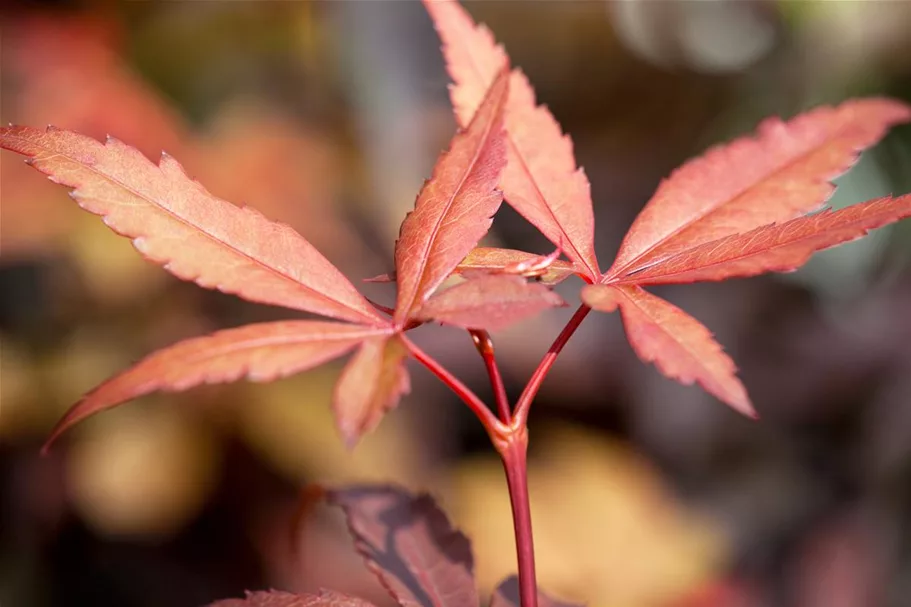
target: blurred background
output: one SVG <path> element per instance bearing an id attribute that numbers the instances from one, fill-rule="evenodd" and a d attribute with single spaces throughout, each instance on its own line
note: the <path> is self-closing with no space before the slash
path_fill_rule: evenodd
<path id="1" fill-rule="evenodd" d="M 0 257 L 0 603 L 3 607 L 200 605 L 250 589 L 312 590 L 324 586 L 392 604 L 363 568 L 336 514 L 320 507 L 301 508 L 301 488 L 312 482 L 391 481 L 432 492 L 473 540 L 482 596 L 515 568 L 508 500 L 500 466 L 476 420 L 424 370 L 412 364 L 413 391 L 353 453 L 344 452 L 327 405 L 341 362 L 269 385 L 233 384 L 141 399 L 83 423 L 46 459 L 37 453 L 52 424 L 83 392 L 147 353 L 181 339 L 248 322 L 294 317 L 294 312 L 254 305 L 179 281 L 150 263 L 12 153 L 3 152 Z M 679 386 L 634 358 L 616 315 L 591 315 L 547 380 L 531 415 L 531 493 L 541 585 L 553 595 L 599 607 L 908 606 L 911 576 L 911 222 L 907 222 L 821 255 L 795 274 L 655 290 L 706 323 L 736 361 L 763 421 L 747 421 L 698 389 Z M 292 225 L 354 280 L 392 270 L 392 249 L 399 223 L 454 129 L 438 39 L 419 2 L 114 2 L 86 0 L 6 3 L 0 11 L 2 121 L 38 126 L 50 123 L 101 138 L 110 133 L 156 159 L 163 148 L 215 194 Z M 870 93 L 911 100 L 911 2 L 693 2 L 469 2 L 474 18 L 489 24 L 575 141 L 577 158 L 592 180 L 600 258 L 606 268 L 626 229 L 663 176 L 710 145 L 748 132 L 762 119 Z M 911 128 L 903 125 L 840 180 L 834 207 L 911 189 Z M 515 398 L 571 309 L 551 312 L 494 337 L 510 393 Z M 430 326 L 414 337 L 483 396 L 490 395 L 482 365 L 465 332 Z M 553 248 L 505 204 L 487 243 L 547 253 Z M 366 285 L 372 298 L 392 302 L 392 286 Z M 579 284 L 569 280 L 560 291 L 575 303 Z"/>

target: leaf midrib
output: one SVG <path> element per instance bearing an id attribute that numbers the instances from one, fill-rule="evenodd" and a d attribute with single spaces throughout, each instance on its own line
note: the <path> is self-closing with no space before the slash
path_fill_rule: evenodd
<path id="1" fill-rule="evenodd" d="M 592 278 L 597 278 L 601 275 L 599 270 L 591 266 L 590 262 L 581 254 L 562 223 L 556 215 L 553 209 L 544 196 L 536 180 L 530 170 L 524 156 L 519 150 L 510 130 L 506 128 L 506 137 L 509 145 L 519 162 L 524 173 L 528 178 L 541 205 L 546 210 L 561 233 L 574 254 L 573 257 L 582 263 Z M 476 60 L 473 47 L 468 53 L 470 63 L 477 79 L 483 86 L 484 78 Z M 508 111 L 509 99 L 507 97 L 505 110 Z M 478 26 L 476 25 L 472 33 L 477 33 Z M 515 70 L 511 70 L 509 76 L 510 80 Z M 538 106 L 533 106 L 532 110 L 536 110 Z M 561 243 L 554 243 L 561 247 Z"/>
<path id="2" fill-rule="evenodd" d="M 406 561 L 406 565 L 418 580 L 424 582 L 420 587 L 433 602 L 434 607 L 446 607 L 448 603 L 446 597 L 451 595 L 445 592 L 438 580 L 438 576 L 433 573 L 437 563 L 441 560 L 448 562 L 432 552 L 429 556 L 433 557 L 436 562 L 428 562 L 427 553 L 410 535 L 405 535 L 399 538 L 402 543 L 408 544 L 413 548 L 409 552 L 415 559 L 420 561 L 417 567 L 413 566 L 410 561 Z M 458 596 L 460 590 L 453 594 Z"/>
<path id="3" fill-rule="evenodd" d="M 662 238 L 651 245 L 615 271 L 609 271 L 604 277 L 614 277 L 624 274 L 629 274 L 640 269 L 635 266 L 656 249 L 665 244 L 690 227 L 749 194 L 753 190 L 762 184 L 774 179 L 815 153 L 819 152 L 822 148 L 841 136 L 852 128 L 857 128 L 850 125 L 846 125 L 832 133 L 817 145 L 772 170 L 756 181 L 749 185 L 744 187 L 738 192 L 707 211 L 690 219 L 679 226 Z M 835 188 L 830 178 L 823 178 L 813 183 L 825 182 Z M 654 263 L 659 263 L 670 257 L 656 259 Z M 851 149 L 859 156 L 864 151 Z M 845 171 L 854 164 L 850 163 Z M 733 141 L 726 145 L 731 145 Z"/>
<path id="4" fill-rule="evenodd" d="M 482 153 L 488 146 L 494 124 L 503 121 L 492 118 L 486 126 L 483 135 L 475 149 L 470 163 L 466 167 L 456 188 L 436 220 L 430 237 L 419 258 L 419 269 L 417 273 L 419 278 L 412 293 L 409 297 L 408 305 L 402 308 L 406 312 L 402 322 L 411 317 L 416 307 L 416 303 L 423 289 L 421 288 L 426 279 L 426 270 L 430 256 L 430 252 L 436 242 L 444 220 L 462 191 L 470 174 L 473 172 Z M 452 153 L 454 145 L 447 152 L 447 158 Z M 469 133 L 468 127 L 462 133 Z"/>
<path id="5" fill-rule="evenodd" d="M 186 219 L 165 206 L 155 198 L 145 195 L 110 175 L 67 154 L 49 149 L 46 146 L 13 134 L 10 138 L 18 139 L 27 146 L 35 146 L 51 155 L 40 160 L 46 162 L 52 160 L 55 155 L 65 159 L 78 167 L 93 173 L 160 210 L 177 222 L 193 229 L 210 240 L 226 248 L 272 274 L 287 280 L 324 300 L 356 313 L 363 321 L 368 319 L 364 313 L 303 283 L 295 278 L 262 261 L 216 236 L 204 228 Z M 205 193 L 213 198 L 242 211 L 244 207 L 238 207 L 211 194 L 200 185 L 195 183 L 184 174 L 181 176 L 193 185 L 202 188 Z M 147 163 L 161 173 L 161 167 L 140 153 L 141 161 Z M 369 318 L 371 326 L 380 326 L 378 318 Z M 105 153 L 109 151 L 107 144 L 93 140 L 101 145 Z M 84 186 L 73 186 L 73 191 L 77 192 Z M 129 236 L 131 241 L 144 235 Z M 109 212 L 100 215 L 105 218 L 113 213 Z"/>
<path id="6" fill-rule="evenodd" d="M 697 249 L 715 244 L 719 246 L 725 245 L 737 238 L 749 234 L 749 232 L 735 234 L 689 248 L 667 257 L 655 261 L 605 284 L 621 284 L 625 285 L 648 284 L 650 280 L 671 277 L 701 270 L 738 262 L 769 253 L 782 248 L 798 245 L 810 240 L 823 236 L 827 231 L 819 231 L 813 233 L 805 234 L 787 241 L 778 243 L 758 251 L 740 254 L 735 254 L 725 259 L 703 264 L 686 269 L 647 277 L 643 280 L 637 280 L 638 274 L 660 265 L 671 263 L 676 259 L 692 253 Z M 862 215 L 852 222 L 845 225 L 828 228 L 833 232 L 845 230 L 865 230 L 866 232 L 886 226 L 883 224 L 866 227 L 856 225 L 874 217 L 878 218 L 883 215 L 887 218 L 893 215 L 887 209 L 876 211 L 868 215 Z M 786 224 L 769 224 L 753 230 L 760 230 Z M 830 246 L 835 246 L 845 241 L 839 241 Z"/>
<path id="7" fill-rule="evenodd" d="M 658 321 L 632 297 L 627 294 L 623 289 L 618 289 L 626 300 L 632 304 L 657 327 L 667 336 L 685 350 L 690 357 L 698 362 L 699 366 L 703 368 L 706 372 L 712 373 L 712 370 L 704 364 L 703 357 L 698 354 L 687 344 L 678 339 L 673 331 L 666 328 L 665 324 Z M 625 288 L 637 289 L 642 287 L 632 286 L 628 286 Z M 662 298 L 658 298 L 669 305 L 674 306 Z M 646 292 L 643 288 L 643 292 L 650 296 L 658 297 Z M 694 377 L 693 380 L 698 382 L 698 379 Z M 719 353 L 726 356 L 723 352 Z M 711 334 L 708 338 L 711 339 Z"/>
<path id="8" fill-rule="evenodd" d="M 213 349 L 209 349 L 196 355 L 187 357 L 183 362 L 190 364 L 201 362 L 214 357 L 238 353 L 245 350 L 250 350 L 270 346 L 282 347 L 299 345 L 316 342 L 328 342 L 351 341 L 355 343 L 389 332 L 379 329 L 372 331 L 366 328 L 363 332 L 337 333 L 303 336 L 287 333 L 266 337 L 260 336 L 232 342 Z M 208 337 L 213 340 L 218 334 Z"/>

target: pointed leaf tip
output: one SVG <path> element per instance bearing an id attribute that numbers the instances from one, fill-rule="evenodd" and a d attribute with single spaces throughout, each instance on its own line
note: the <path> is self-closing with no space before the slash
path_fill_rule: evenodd
<path id="1" fill-rule="evenodd" d="M 704 325 L 672 304 L 635 286 L 586 285 L 582 291 L 582 300 L 589 306 L 600 311 L 611 312 L 619 307 L 627 336 L 634 350 L 642 361 L 654 364 L 664 375 L 686 385 L 696 382 L 708 392 L 744 415 L 755 419 L 757 415 L 743 385 L 736 376 L 736 366 Z"/>
<path id="2" fill-rule="evenodd" d="M 572 142 L 546 107 L 537 105 L 534 91 L 523 73 L 517 69 L 512 74 L 505 116 L 508 144 L 508 161 L 500 183 L 506 201 L 564 252 L 590 280 L 597 280 L 601 275 L 594 249 L 594 220 L 589 182 L 583 170 L 576 166 Z M 459 2 L 425 0 L 425 6 L 443 43 L 443 52 L 452 82 L 450 93 L 457 120 L 462 125 L 468 124 L 479 106 L 484 93 L 508 58 L 502 46 L 497 45 L 489 29 L 482 25 L 478 26 Z"/>
<path id="3" fill-rule="evenodd" d="M 45 455 L 58 437 L 69 428 L 90 416 L 128 401 L 158 391 L 182 391 L 201 384 L 233 382 L 244 377 L 251 381 L 266 382 L 310 369 L 342 355 L 363 341 L 380 335 L 386 330 L 336 322 L 303 320 L 253 324 L 217 332 L 207 336 L 186 340 L 151 354 L 132 367 L 108 380 L 90 392 L 69 410 L 53 429 L 42 450 Z"/>
<path id="4" fill-rule="evenodd" d="M 0 127 L 0 146 L 29 157 L 31 164 L 55 182 L 71 188 L 81 207 L 102 217 L 111 230 L 132 240 L 142 239 L 142 251 L 149 260 L 162 266 L 179 278 L 260 303 L 278 305 L 368 325 L 389 325 L 330 262 L 289 226 L 271 221 L 252 209 L 238 207 L 211 195 L 198 183 L 190 179 L 176 160 L 165 155 L 157 166 L 133 148 L 111 137 L 106 143 L 69 131 L 49 128 L 45 131 L 27 127 Z"/>
<path id="5" fill-rule="evenodd" d="M 502 71 L 492 84 L 477 114 L 466 129 L 456 134 L 448 150 L 438 160 L 431 179 L 426 182 L 417 199 L 414 208 L 403 221 L 395 250 L 396 274 L 399 286 L 394 321 L 400 328 L 411 318 L 431 294 L 452 272 L 460 262 L 487 232 L 502 201 L 502 194 L 496 187 L 506 160 L 505 140 L 502 126 L 504 105 L 508 92 L 509 80 L 507 71 Z"/>
<path id="6" fill-rule="evenodd" d="M 895 198 L 886 197 L 854 205 L 835 211 L 830 209 L 779 224 L 767 225 L 745 233 L 730 236 L 697 246 L 668 257 L 629 276 L 618 278 L 617 283 L 654 284 L 683 283 L 751 276 L 767 272 L 784 272 L 796 270 L 806 262 L 815 252 L 860 238 L 872 230 L 911 216 L 911 194 Z"/>
<path id="7" fill-rule="evenodd" d="M 408 353 L 407 347 L 397 335 L 366 339 L 343 370 L 334 390 L 333 405 L 337 427 L 348 449 L 353 449 L 362 436 L 373 430 L 388 411 L 396 407 L 401 397 L 410 392 L 410 377 L 404 363 Z"/>
<path id="8" fill-rule="evenodd" d="M 702 156 L 689 161 L 673 172 L 660 186 L 634 222 L 622 243 L 616 259 L 605 278 L 610 280 L 629 275 L 692 247 L 774 223 L 787 221 L 818 209 L 834 192 L 832 181 L 856 163 L 860 152 L 878 142 L 892 125 L 911 120 L 911 107 L 890 99 L 872 98 L 848 101 L 836 107 L 821 107 L 800 115 L 787 122 L 771 117 L 760 124 L 755 135 L 711 148 Z"/>

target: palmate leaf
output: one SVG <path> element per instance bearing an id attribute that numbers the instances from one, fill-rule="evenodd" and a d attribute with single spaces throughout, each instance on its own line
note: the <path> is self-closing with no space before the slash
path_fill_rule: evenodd
<path id="1" fill-rule="evenodd" d="M 366 342 L 341 377 L 335 403 L 339 426 L 349 445 L 377 424 L 383 412 L 394 406 L 400 394 L 408 390 L 408 379 L 403 362 L 405 351 L 398 340 L 389 338 L 395 331 L 332 264 L 290 227 L 270 221 L 252 209 L 240 208 L 215 197 L 187 177 L 179 163 L 164 154 L 158 167 L 128 145 L 110 138 L 104 145 L 83 135 L 51 128 L 45 131 L 23 127 L 0 128 L 0 145 L 28 156 L 29 162 L 56 182 L 74 188 L 73 196 L 83 208 L 100 215 L 113 230 L 131 238 L 138 250 L 179 277 L 262 303 L 281 305 L 351 321 L 357 324 L 316 321 L 292 321 L 252 325 L 178 343 L 155 353 L 91 391 L 69 410 L 53 431 L 45 449 L 65 430 L 92 414 L 155 391 L 181 391 L 202 383 L 230 382 L 245 376 L 253 381 L 267 381 L 318 366 Z M 388 353 L 376 358 L 374 352 Z"/>
<path id="2" fill-rule="evenodd" d="M 394 319 L 397 326 L 403 326 L 486 233 L 502 200 L 502 194 L 495 189 L 505 162 L 505 148 L 502 126 L 503 107 L 508 93 L 508 72 L 501 69 L 501 74 L 491 85 L 477 114 L 468 127 L 453 138 L 449 150 L 441 155 L 437 162 L 431 179 L 426 182 L 416 201 L 414 210 L 403 221 L 395 249 L 395 260 L 398 288 Z"/>
<path id="3" fill-rule="evenodd" d="M 735 375 L 735 366 L 703 325 L 668 302 L 646 292 L 636 285 L 720 280 L 772 271 L 792 271 L 804 263 L 816 251 L 861 237 L 869 231 L 911 215 L 911 197 L 883 198 L 843 209 L 810 215 L 835 191 L 831 181 L 857 161 L 858 152 L 879 140 L 890 126 L 911 119 L 911 108 L 897 101 L 873 98 L 849 101 L 836 108 L 822 107 L 785 122 L 772 118 L 762 123 L 756 136 L 711 149 L 702 157 L 689 161 L 664 181 L 631 227 L 610 270 L 601 279 L 599 285 L 583 287 L 582 300 L 593 308 L 609 312 L 619 307 L 630 343 L 641 359 L 654 363 L 666 375 L 687 384 L 695 381 L 724 402 L 747 415 L 756 416 L 743 387 Z"/>
<path id="4" fill-rule="evenodd" d="M 71 195 L 83 209 L 102 216 L 108 227 L 132 240 L 136 248 L 147 258 L 159 264 L 178 277 L 259 303 L 278 305 L 363 324 L 382 325 L 386 322 L 330 262 L 289 226 L 273 222 L 251 208 L 241 208 L 213 196 L 186 175 L 180 164 L 165 153 L 157 166 L 133 148 L 111 137 L 104 144 L 79 134 L 50 127 L 46 130 L 13 126 L 0 128 L 0 146 L 27 156 L 30 164 L 61 185 L 75 188 Z"/>
<path id="5" fill-rule="evenodd" d="M 585 285 L 582 291 L 582 300 L 592 308 L 604 312 L 612 312 L 619 307 L 628 339 L 636 353 L 643 361 L 653 362 L 662 373 L 687 385 L 697 382 L 707 391 L 740 412 L 752 417 L 756 415 L 745 389 L 736 376 L 736 366 L 714 339 L 708 329 L 698 321 L 667 301 L 651 294 L 636 286 Z"/>
<path id="6" fill-rule="evenodd" d="M 111 378 L 90 392 L 68 411 L 55 427 L 45 446 L 45 450 L 67 429 L 93 414 L 155 391 L 182 391 L 197 385 L 232 382 L 244 377 L 252 381 L 265 382 L 308 370 L 340 356 L 366 340 L 382 339 L 391 329 L 325 321 L 281 321 L 248 325 L 181 342 L 151 354 L 129 369 Z"/>
<path id="7" fill-rule="evenodd" d="M 158 390 L 177 391 L 202 383 L 234 381 L 242 376 L 264 381 L 313 367 L 363 344 L 341 376 L 333 399 L 338 425 L 349 446 L 373 427 L 410 387 L 404 362 L 408 350 L 394 334 L 401 329 L 379 315 L 336 268 L 288 226 L 269 221 L 252 209 L 240 208 L 215 197 L 186 176 L 180 164 L 165 154 L 157 166 L 134 149 L 110 137 L 104 144 L 82 135 L 49 127 L 46 132 L 21 126 L 0 129 L 0 145 L 29 157 L 29 162 L 59 184 L 75 188 L 73 196 L 83 208 L 101 216 L 114 231 L 131 238 L 138 250 L 179 277 L 262 303 L 282 305 L 351 321 L 354 325 L 311 321 L 254 325 L 180 343 L 154 354 L 93 390 L 67 413 L 52 433 L 49 443 L 69 427 L 93 413 Z M 408 229 L 403 228 L 406 253 L 401 256 L 412 290 L 413 303 L 418 305 L 484 234 L 502 198 L 495 188 L 503 164 L 502 111 L 509 82 L 506 71 L 492 88 L 484 110 L 469 129 L 455 137 L 451 152 L 443 156 Z M 407 254 L 408 244 L 419 248 L 417 256 Z"/>
<path id="8" fill-rule="evenodd" d="M 786 221 L 818 209 L 835 191 L 831 181 L 855 163 L 860 151 L 876 143 L 890 126 L 911 119 L 911 108 L 897 101 L 873 98 L 848 101 L 836 108 L 822 107 L 785 122 L 773 117 L 760 124 L 756 137 L 747 137 L 711 149 L 703 156 L 687 162 L 663 182 L 634 222 L 622 243 L 615 262 L 606 274 L 606 280 L 629 274 L 686 249 L 768 224 Z"/>
<path id="9" fill-rule="evenodd" d="M 310 594 L 296 594 L 280 591 L 273 590 L 267 591 L 248 592 L 245 599 L 227 599 L 214 602 L 208 607 L 373 607 L 372 603 L 362 599 L 327 590 L 321 590 L 318 595 Z"/>
<path id="10" fill-rule="evenodd" d="M 402 489 L 389 486 L 357 486 L 328 492 L 329 501 L 342 508 L 357 549 L 369 568 L 402 607 L 478 607 L 479 601 L 473 575 L 473 558 L 469 541 L 463 534 L 453 529 L 445 514 L 427 494 L 414 495 Z"/>
<path id="11" fill-rule="evenodd" d="M 750 276 L 768 272 L 785 272 L 794 270 L 804 264 L 814 252 L 862 237 L 871 230 L 907 217 L 911 217 L 911 194 L 895 198 L 886 197 L 851 206 L 837 211 L 828 209 L 820 213 L 799 218 L 779 224 L 767 225 L 745 233 L 730 236 L 694 247 L 663 259 L 628 276 L 621 276 L 614 282 L 642 284 L 685 283 Z"/>
<path id="12" fill-rule="evenodd" d="M 506 201 L 567 254 L 581 273 L 596 281 L 600 275 L 594 248 L 594 222 L 589 183 L 584 171 L 576 167 L 571 138 L 562 133 L 559 125 L 546 107 L 536 105 L 535 94 L 524 74 L 516 69 L 510 77 L 510 90 L 505 112 L 508 147 L 507 162 L 500 184 Z M 424 0 L 425 5 L 441 38 L 448 71 L 454 82 L 449 91 L 459 125 L 467 125 L 479 106 L 485 91 L 507 61 L 506 54 L 486 27 L 476 25 L 468 14 L 455 0 Z"/>
<path id="13" fill-rule="evenodd" d="M 401 607 L 479 607 L 479 599 L 473 575 L 473 560 L 469 540 L 461 533 L 453 529 L 445 514 L 427 494 L 415 495 L 399 487 L 376 485 L 363 485 L 327 491 L 326 496 L 330 503 L 342 508 L 357 550 L 363 557 L 366 564 Z M 226 599 L 213 603 L 208 607 L 373 607 L 363 599 L 321 589 L 319 594 L 298 594 L 272 590 L 247 593 L 245 599 Z M 518 578 L 510 575 L 496 588 L 489 607 L 520 607 Z M 538 601 L 539 607 L 582 607 L 574 604 L 556 600 L 539 590 Z"/>
<path id="14" fill-rule="evenodd" d="M 495 331 L 534 315 L 548 308 L 566 306 L 561 297 L 543 285 L 527 282 L 523 277 L 504 275 L 480 275 L 431 297 L 419 311 L 417 317 L 423 320 L 433 320 L 468 329 L 484 329 Z"/>

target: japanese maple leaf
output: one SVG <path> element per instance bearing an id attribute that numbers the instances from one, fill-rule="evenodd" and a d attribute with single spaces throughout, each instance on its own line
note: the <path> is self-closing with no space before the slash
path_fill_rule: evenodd
<path id="1" fill-rule="evenodd" d="M 642 289 L 642 285 L 716 280 L 797 269 L 815 252 L 862 236 L 869 231 L 911 215 L 911 195 L 882 198 L 839 210 L 816 213 L 834 191 L 832 180 L 852 166 L 862 150 L 876 143 L 892 125 L 911 119 L 911 108 L 888 98 L 849 101 L 836 108 L 822 107 L 785 122 L 773 118 L 761 123 L 757 134 L 713 149 L 682 166 L 663 182 L 630 229 L 610 270 L 601 274 L 594 252 L 591 201 L 584 173 L 577 169 L 570 142 L 546 107 L 535 106 L 535 96 L 526 78 L 517 69 L 513 73 L 505 121 L 509 146 L 508 163 L 500 183 L 507 200 L 570 258 L 577 273 L 592 283 L 581 290 L 583 303 L 604 313 L 619 309 L 629 339 L 640 359 L 654 363 L 664 374 L 687 384 L 695 383 L 746 415 L 756 415 L 745 389 L 735 374 L 735 365 L 705 326 L 672 304 Z M 443 42 L 443 52 L 453 84 L 450 89 L 456 118 L 461 124 L 472 116 L 496 66 L 507 57 L 486 27 L 477 25 L 455 0 L 425 0 L 425 5 Z"/>
<path id="2" fill-rule="evenodd" d="M 268 381 L 309 369 L 357 349 L 342 373 L 334 391 L 333 406 L 341 433 L 350 445 L 371 429 L 410 387 L 404 360 L 414 347 L 402 333 L 432 316 L 421 310 L 434 291 L 483 236 L 502 199 L 496 187 L 505 161 L 502 122 L 509 81 L 505 72 L 490 87 L 473 121 L 453 138 L 449 151 L 443 154 L 417 200 L 415 211 L 405 219 L 396 253 L 398 274 L 403 278 L 393 319 L 383 317 L 325 257 L 289 226 L 270 221 L 257 211 L 218 199 L 188 177 L 178 162 L 164 152 L 157 166 L 130 146 L 110 137 L 103 143 L 79 134 L 50 127 L 44 130 L 18 126 L 0 127 L 0 146 L 27 156 L 27 163 L 44 173 L 54 182 L 73 189 L 71 195 L 83 209 L 101 216 L 112 230 L 131 239 L 138 252 L 178 277 L 258 303 L 276 305 L 329 317 L 336 320 L 293 320 L 249 325 L 178 343 L 152 354 L 88 393 L 66 413 L 51 434 L 48 444 L 73 424 L 97 412 L 155 391 L 181 391 L 202 383 L 230 382 L 244 377 L 252 381 Z M 498 282 L 463 302 L 466 312 L 450 305 L 437 318 L 445 322 L 448 315 L 484 326 L 486 297 L 494 308 L 515 284 Z M 555 296 L 541 285 L 527 285 L 539 290 L 525 297 L 552 303 Z M 526 301 L 527 314 L 542 308 Z"/>
<path id="3" fill-rule="evenodd" d="M 325 491 L 328 502 L 342 510 L 356 549 L 363 559 L 367 568 L 400 607 L 480 607 L 480 599 L 474 575 L 474 559 L 469 539 L 454 526 L 431 496 L 425 493 L 415 494 L 398 486 L 376 485 L 359 485 Z M 246 593 L 245 599 L 227 599 L 212 603 L 209 607 L 371 607 L 371 603 L 362 599 L 323 589 L 317 594 L 298 594 L 272 590 Z M 517 576 L 510 576 L 497 587 L 490 601 L 484 601 L 494 607 L 519 607 Z M 539 591 L 538 602 L 541 607 L 579 607 L 573 604 L 558 601 Z"/>
<path id="4" fill-rule="evenodd" d="M 510 90 L 505 112 L 508 150 L 508 161 L 500 183 L 506 200 L 570 258 L 581 274 L 591 280 L 596 280 L 600 275 L 594 249 L 594 222 L 589 183 L 584 171 L 576 166 L 571 139 L 562 133 L 560 126 L 546 107 L 536 105 L 534 92 L 524 74 L 516 68 L 511 75 Z M 456 2 L 425 0 L 425 4 L 441 37 L 448 70 L 454 81 L 450 91 L 456 118 L 459 124 L 467 124 L 477 110 L 485 91 L 506 60 L 506 54 L 502 47 L 497 46 L 490 31 L 483 27 L 476 27 L 467 12 Z"/>

